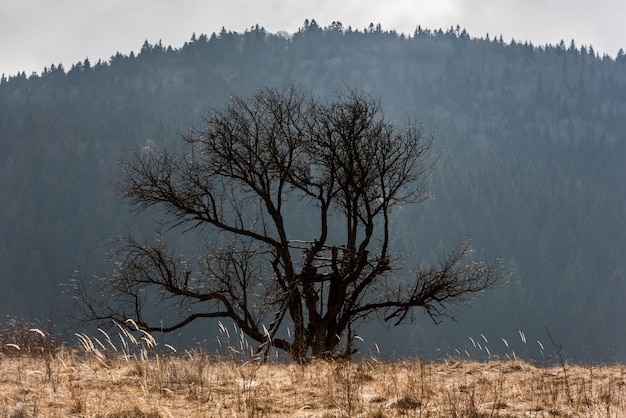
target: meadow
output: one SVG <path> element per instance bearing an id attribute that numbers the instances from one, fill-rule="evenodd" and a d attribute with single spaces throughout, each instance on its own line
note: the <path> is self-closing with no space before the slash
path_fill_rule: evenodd
<path id="1" fill-rule="evenodd" d="M 221 353 L 209 353 L 198 348 L 177 352 L 174 347 L 158 345 L 148 333 L 132 333 L 121 327 L 94 335 L 76 334 L 79 344 L 73 348 L 52 344 L 44 332 L 35 328 L 24 331 L 20 344 L 3 341 L 0 357 L 0 417 L 264 417 L 611 417 L 626 417 L 626 366 L 619 364 L 599 366 L 571 365 L 564 361 L 556 365 L 539 365 L 517 359 L 478 361 L 449 357 L 436 362 L 417 359 L 385 361 L 372 357 L 353 361 L 332 362 L 316 360 L 300 365 L 272 358 L 260 359 L 250 355 L 246 344 L 224 346 Z"/>

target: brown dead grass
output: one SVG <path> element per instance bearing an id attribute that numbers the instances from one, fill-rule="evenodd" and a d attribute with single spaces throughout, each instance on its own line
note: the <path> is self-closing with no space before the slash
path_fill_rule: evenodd
<path id="1" fill-rule="evenodd" d="M 284 416 L 309 417 L 626 417 L 626 367 L 621 365 L 598 367 L 567 366 L 542 368 L 520 361 L 463 362 L 452 359 L 442 363 L 426 363 L 419 360 L 387 363 L 374 360 L 334 363 L 316 361 L 306 365 L 262 363 L 252 361 L 243 364 L 192 351 L 172 356 L 153 356 L 139 359 L 121 355 L 103 358 L 80 352 L 62 349 L 51 355 L 0 354 L 0 417 L 227 417 L 238 416 L 263 417 Z"/>

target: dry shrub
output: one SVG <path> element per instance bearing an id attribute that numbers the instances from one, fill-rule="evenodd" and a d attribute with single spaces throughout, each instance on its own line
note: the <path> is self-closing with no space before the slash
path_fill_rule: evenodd
<path id="1" fill-rule="evenodd" d="M 53 336 L 48 332 L 44 331 L 49 325 L 41 323 L 44 321 L 31 321 L 24 318 L 11 317 L 0 323 L 0 354 L 6 356 L 12 356 L 17 355 L 22 356 L 26 355 L 31 356 L 47 356 L 53 353 L 59 348 Z"/>

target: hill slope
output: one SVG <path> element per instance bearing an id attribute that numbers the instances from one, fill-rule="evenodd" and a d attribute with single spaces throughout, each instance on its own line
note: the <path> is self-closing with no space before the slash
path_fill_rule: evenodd
<path id="1" fill-rule="evenodd" d="M 503 348 L 499 338 L 512 339 L 522 329 L 534 340 L 546 341 L 545 326 L 563 344 L 567 356 L 580 360 L 615 360 L 626 354 L 626 340 L 621 321 L 626 312 L 621 296 L 626 295 L 626 188 L 621 184 L 626 175 L 626 61 L 598 57 L 590 47 L 557 45 L 540 47 L 495 39 L 474 39 L 458 28 L 445 31 L 418 30 L 409 36 L 381 30 L 356 31 L 336 24 L 321 29 L 313 20 L 290 38 L 268 33 L 258 26 L 242 34 L 230 32 L 195 37 L 179 49 L 145 43 L 138 54 L 113 56 L 108 62 L 77 62 L 69 71 L 55 65 L 36 76 L 16 75 L 0 82 L 0 217 L 1 314 L 49 318 L 61 324 L 71 306 L 64 287 L 78 268 L 86 275 L 105 270 L 103 243 L 131 226 L 149 232 L 150 220 L 129 215 L 115 198 L 113 181 L 120 175 L 119 160 L 139 147 L 170 145 L 210 107 L 224 105 L 231 93 L 247 94 L 256 87 L 294 82 L 323 96 L 353 86 L 381 98 L 387 116 L 400 122 L 413 116 L 436 135 L 436 147 L 442 154 L 430 183 L 434 199 L 398 214 L 394 248 L 408 257 L 430 257 L 432 251 L 465 236 L 473 238 L 477 249 L 502 256 L 514 273 L 512 285 L 487 294 L 470 309 L 458 308 L 457 322 L 447 321 L 435 328 L 425 317 L 390 337 L 375 328 L 366 333 L 371 344 L 376 342 L 388 351 L 412 354 L 420 347 L 427 353 L 466 348 L 481 333 L 490 338 L 493 353 Z"/>

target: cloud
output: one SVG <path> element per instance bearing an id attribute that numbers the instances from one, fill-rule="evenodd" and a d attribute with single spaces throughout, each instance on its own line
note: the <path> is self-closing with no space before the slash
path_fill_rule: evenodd
<path id="1" fill-rule="evenodd" d="M 488 32 L 492 35 L 502 35 L 508 42 L 513 38 L 520 41 L 531 41 L 536 45 L 555 44 L 562 40 L 568 42 L 574 38 L 578 45 L 594 45 L 603 51 L 614 55 L 624 36 L 624 26 L 619 22 L 623 18 L 626 7 L 621 0 L 596 0 L 591 6 L 589 2 L 578 0 L 561 0 L 537 1 L 511 0 L 507 1 L 495 0 L 452 0 L 451 9 L 456 19 L 475 36 L 482 36 Z"/>

